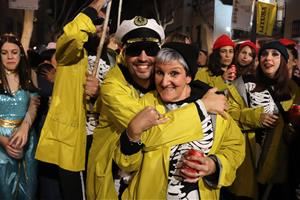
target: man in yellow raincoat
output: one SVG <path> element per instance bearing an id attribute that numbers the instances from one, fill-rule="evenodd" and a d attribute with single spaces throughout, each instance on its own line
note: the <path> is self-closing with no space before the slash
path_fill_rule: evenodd
<path id="1" fill-rule="evenodd" d="M 86 124 L 86 95 L 92 96 L 97 94 L 98 84 L 96 77 L 86 76 L 88 63 L 88 56 L 97 40 L 98 24 L 96 23 L 102 14 L 101 9 L 107 0 L 95 0 L 64 27 L 64 31 L 57 41 L 56 59 L 58 64 L 50 108 L 43 128 L 36 152 L 36 159 L 48 163 L 53 164 L 58 166 L 59 176 L 59 181 L 61 188 L 62 195 L 64 199 L 78 199 L 80 200 L 85 198 L 83 171 L 85 167 L 87 141 Z M 87 87 L 97 84 L 94 90 Z"/>

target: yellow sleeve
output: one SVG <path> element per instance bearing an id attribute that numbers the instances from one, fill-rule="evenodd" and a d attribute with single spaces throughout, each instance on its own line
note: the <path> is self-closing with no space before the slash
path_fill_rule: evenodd
<path id="1" fill-rule="evenodd" d="M 195 76 L 195 80 L 199 80 L 206 83 L 212 87 L 214 87 L 218 88 L 219 91 L 223 91 L 227 89 L 228 85 L 226 84 L 222 78 L 222 76 L 215 76 L 211 75 L 207 67 L 204 67 L 199 69 Z"/>
<path id="2" fill-rule="evenodd" d="M 97 32 L 95 26 L 90 18 L 86 15 L 82 13 L 79 13 L 74 19 L 74 20 L 69 23 L 64 27 L 64 31 L 57 41 L 56 58 L 59 65 L 65 66 L 74 64 L 84 57 L 84 46 L 83 48 L 84 43 L 88 41 L 88 38 L 89 34 Z"/>
<path id="3" fill-rule="evenodd" d="M 199 80 L 208 84 L 211 86 L 210 84 L 211 82 L 209 76 L 209 72 L 207 67 L 202 67 L 204 68 L 199 68 L 195 76 L 195 80 Z"/>
<path id="4" fill-rule="evenodd" d="M 228 95 L 229 109 L 229 113 L 239 126 L 242 130 L 249 130 L 257 128 L 260 128 L 261 126 L 259 122 L 260 116 L 263 111 L 263 107 L 255 108 L 249 108 L 246 106 L 244 101 L 238 92 L 236 88 L 232 85 L 228 87 Z"/>
<path id="5" fill-rule="evenodd" d="M 173 146 L 179 144 L 185 143 L 191 141 L 197 140 L 203 137 L 202 127 L 199 115 L 196 107 L 194 104 L 190 104 L 169 112 L 167 114 L 163 105 L 159 100 L 156 92 L 150 92 L 144 96 L 140 101 L 142 103 L 149 106 L 150 105 L 154 106 L 160 113 L 164 113 L 170 120 L 165 124 L 155 126 L 148 130 L 143 132 L 142 135 L 141 140 L 144 145 L 141 150 L 134 154 L 130 155 L 126 155 L 122 153 L 120 149 L 120 145 L 115 151 L 114 159 L 118 166 L 124 170 L 132 172 L 137 171 L 140 167 L 143 157 L 143 152 L 150 151 L 154 151 L 165 146 Z"/>
<path id="6" fill-rule="evenodd" d="M 114 160 L 116 164 L 117 164 L 119 168 L 127 172 L 132 172 L 137 171 L 139 170 L 141 165 L 142 165 L 143 154 L 142 150 L 141 150 L 134 154 L 130 155 L 126 155 L 122 153 L 120 146 L 120 143 L 116 149 L 115 147 L 114 156 Z M 119 140 L 118 142 L 120 142 Z"/>
<path id="7" fill-rule="evenodd" d="M 144 108 L 144 106 L 138 102 L 140 97 L 138 93 L 131 85 L 126 82 L 121 74 L 120 68 L 116 66 L 109 71 L 104 81 L 101 86 L 101 94 L 98 96 L 101 98 L 102 110 L 104 109 L 105 113 L 110 121 L 121 131 L 125 130 L 128 124 L 134 116 Z"/>
<path id="8" fill-rule="evenodd" d="M 199 139 L 203 137 L 203 135 L 200 117 L 195 104 L 191 103 L 185 106 L 179 108 L 175 110 L 170 111 L 166 113 L 165 109 L 161 101 L 160 102 L 156 92 L 151 92 L 144 96 L 143 99 L 145 104 L 155 106 L 158 111 L 166 114 L 164 115 L 170 119 L 166 123 L 158 126 L 153 127 L 142 134 L 142 142 L 145 144 L 144 151 L 150 151 L 163 145 L 173 146 L 177 144 L 180 144 Z"/>

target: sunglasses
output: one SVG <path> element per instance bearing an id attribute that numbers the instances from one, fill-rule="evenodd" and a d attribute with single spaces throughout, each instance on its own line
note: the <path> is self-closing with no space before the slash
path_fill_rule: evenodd
<path id="1" fill-rule="evenodd" d="M 158 52 L 160 49 L 157 43 L 151 42 L 137 42 L 139 43 L 130 44 L 130 45 L 126 47 L 125 51 L 125 55 L 128 56 L 139 56 L 142 52 L 143 50 L 149 56 L 156 56 Z"/>

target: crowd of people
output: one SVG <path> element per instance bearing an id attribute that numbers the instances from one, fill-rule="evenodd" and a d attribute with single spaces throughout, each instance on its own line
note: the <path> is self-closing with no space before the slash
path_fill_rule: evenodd
<path id="1" fill-rule="evenodd" d="M 25 200 L 39 199 L 43 200 L 150 199 L 258 200 L 277 199 L 300 199 L 299 146 L 300 114 L 290 112 L 300 105 L 300 69 L 298 65 L 297 41 L 285 38 L 254 42 L 247 40 L 235 42 L 227 35 L 221 35 L 213 42 L 212 51 L 198 48 L 187 33 L 174 32 L 166 36 L 163 27 L 154 19 L 138 16 L 121 22 L 115 33 L 104 32 L 105 7 L 109 0 L 94 0 L 63 28 L 63 32 L 55 43 L 50 43 L 33 61 L 34 51 L 26 52 L 18 38 L 12 34 L 2 34 L 0 40 L 1 56 L 0 83 L 0 200 Z M 101 37 L 106 38 L 99 58 L 97 53 Z"/>

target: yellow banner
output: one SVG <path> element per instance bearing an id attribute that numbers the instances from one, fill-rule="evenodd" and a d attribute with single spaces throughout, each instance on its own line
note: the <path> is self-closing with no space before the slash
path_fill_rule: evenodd
<path id="1" fill-rule="evenodd" d="M 273 29 L 276 18 L 277 7 L 275 2 L 274 4 L 262 2 L 257 2 L 257 11 L 256 26 L 256 33 L 259 34 L 270 36 L 272 36 Z"/>

